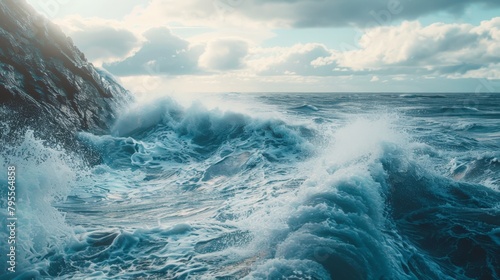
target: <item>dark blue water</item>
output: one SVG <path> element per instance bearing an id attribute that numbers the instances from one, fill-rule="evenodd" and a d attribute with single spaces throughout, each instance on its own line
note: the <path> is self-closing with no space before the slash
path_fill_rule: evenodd
<path id="1" fill-rule="evenodd" d="M 98 166 L 87 166 L 75 154 L 46 145 L 28 129 L 20 146 L 6 147 L 1 159 L 2 171 L 11 163 L 17 166 L 19 222 L 18 272 L 0 278 L 75 279 L 500 279 L 500 95 L 490 94 L 289 94 L 234 94 L 164 97 L 141 102 L 123 111 L 110 135 L 99 136 L 86 133 L 78 135 L 82 141 L 99 152 L 104 161 Z M 4 186 L 8 179 L 1 173 L 0 181 Z M 2 229 L 2 241 L 7 233 Z"/>

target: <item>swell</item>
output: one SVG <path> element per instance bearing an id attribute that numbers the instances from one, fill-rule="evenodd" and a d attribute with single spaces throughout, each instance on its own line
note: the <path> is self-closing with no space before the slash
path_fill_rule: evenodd
<path id="1" fill-rule="evenodd" d="M 388 139 L 374 142 L 380 149 L 378 153 L 371 147 L 368 153 L 352 158 L 346 164 L 336 165 L 327 173 L 319 172 L 309 177 L 295 195 L 279 198 L 288 204 L 258 212 L 251 219 L 253 226 L 264 213 L 280 213 L 277 217 L 270 217 L 268 222 L 275 225 L 281 221 L 281 226 L 277 226 L 262 240 L 256 239 L 259 248 L 271 248 L 266 254 L 269 259 L 249 274 L 248 279 L 265 279 L 280 270 L 283 277 L 298 277 L 306 274 L 314 279 L 431 279 L 482 279 L 499 278 L 499 223 L 500 211 L 497 206 L 500 194 L 481 185 L 457 182 L 436 173 L 418 162 L 410 150 L 402 147 L 413 145 L 395 137 L 397 133 Z M 315 274 L 308 270 L 316 262 Z M 258 235 L 264 235 L 261 228 L 257 228 Z M 368 121 L 366 127 L 378 124 Z M 366 137 L 362 145 L 370 145 Z M 343 143 L 337 139 L 335 146 Z M 294 269 L 289 269 L 292 262 Z"/>
<path id="2" fill-rule="evenodd" d="M 27 143 L 39 143 L 32 150 L 55 156 L 27 184 L 36 186 L 26 199 L 36 201 L 38 196 L 68 197 L 67 201 L 46 200 L 42 206 L 48 218 L 40 223 L 53 226 L 44 228 L 38 241 L 41 247 L 31 249 L 35 254 L 26 257 L 27 275 L 78 279 L 84 277 L 125 279 L 144 278 L 186 279 L 190 277 L 236 279 L 484 279 L 499 277 L 499 193 L 474 182 L 474 172 L 466 173 L 461 183 L 437 173 L 429 162 L 438 153 L 425 150 L 400 128 L 400 116 L 379 114 L 366 119 L 347 120 L 345 126 L 333 128 L 327 124 L 294 124 L 271 118 L 261 118 L 231 111 L 209 110 L 199 104 L 184 108 L 169 98 L 130 109 L 119 118 L 111 135 L 100 136 L 82 132 L 79 137 L 102 155 L 103 164 L 89 169 L 92 179 L 74 176 L 87 168 L 72 165 L 70 160 L 61 153 L 43 146 L 31 135 Z M 494 156 L 485 156 L 476 163 L 478 170 L 497 167 Z M 51 176 L 56 176 L 59 196 L 54 193 L 42 193 Z M 34 157 L 23 152 L 18 157 L 27 170 L 37 170 L 38 166 L 28 164 Z M 28 223 L 36 220 L 37 209 L 26 209 Z M 66 212 L 69 223 L 55 208 Z"/>
<path id="3" fill-rule="evenodd" d="M 117 121 L 112 130 L 112 136 L 97 136 L 86 133 L 79 134 L 81 138 L 99 151 L 107 164 L 127 166 L 131 164 L 137 166 L 147 166 L 169 162 L 174 162 L 180 164 L 206 160 L 216 154 L 221 155 L 219 165 L 230 165 L 228 156 L 233 155 L 242 160 L 257 152 L 270 162 L 278 162 L 303 159 L 311 156 L 313 151 L 311 143 L 317 133 L 312 129 L 303 125 L 290 125 L 279 119 L 256 118 L 240 113 L 215 109 L 207 109 L 201 105 L 195 104 L 187 108 L 182 107 L 170 98 L 166 98 L 134 107 L 125 112 Z"/>
<path id="4" fill-rule="evenodd" d="M 500 251 L 499 242 L 500 210 L 498 206 L 499 193 L 481 185 L 456 182 L 450 179 L 435 175 L 414 164 L 404 168 L 405 172 L 401 172 L 401 158 L 391 156 L 383 159 L 382 164 L 386 173 L 386 180 L 382 182 L 389 188 L 388 201 L 390 208 L 390 214 L 395 223 L 396 227 L 403 237 L 420 250 L 428 255 L 433 262 L 439 264 L 440 270 L 451 278 L 460 277 L 466 279 L 494 279 L 499 277 L 500 260 L 498 258 Z M 416 271 L 422 264 L 422 260 L 414 260 L 408 264 L 409 271 Z"/>

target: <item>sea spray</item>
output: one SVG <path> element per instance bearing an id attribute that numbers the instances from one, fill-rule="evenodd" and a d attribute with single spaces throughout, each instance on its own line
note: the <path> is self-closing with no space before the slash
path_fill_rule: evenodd
<path id="1" fill-rule="evenodd" d="M 43 271 L 49 268 L 50 263 L 44 260 L 47 254 L 61 253 L 73 237 L 73 231 L 65 221 L 64 213 L 59 212 L 52 203 L 65 200 L 70 191 L 85 175 L 85 171 L 82 167 L 80 159 L 73 157 L 63 149 L 47 147 L 42 140 L 35 138 L 33 130 L 27 130 L 24 135 L 18 135 L 22 140 L 12 146 L 3 146 L 2 151 L 2 157 L 0 161 L 0 169 L 6 172 L 1 172 L 0 181 L 2 186 L 7 186 L 7 166 L 16 166 L 16 183 L 17 223 L 17 258 L 18 272 L 25 272 L 30 269 Z M 5 228 L 1 228 L 2 240 L 6 240 Z M 7 197 L 5 188 L 1 189 L 2 198 Z M 2 209 L 7 209 L 6 202 L 2 200 Z M 2 254 L 2 270 L 6 263 Z M 2 243 L 2 252 L 6 252 L 5 247 L 6 243 Z"/>

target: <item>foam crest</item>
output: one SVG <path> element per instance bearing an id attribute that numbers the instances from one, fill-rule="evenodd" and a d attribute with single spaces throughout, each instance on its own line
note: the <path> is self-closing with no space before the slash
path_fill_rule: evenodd
<path id="1" fill-rule="evenodd" d="M 407 136 L 401 131 L 395 130 L 395 123 L 399 117 L 396 114 L 390 115 L 375 115 L 372 119 L 364 118 L 353 119 L 344 126 L 331 132 L 331 143 L 328 148 L 328 156 L 333 164 L 342 164 L 357 161 L 361 158 L 369 157 L 376 158 L 380 157 L 383 152 L 384 145 L 391 144 L 396 144 L 400 145 L 407 142 Z"/>
<path id="2" fill-rule="evenodd" d="M 325 152 L 299 165 L 300 176 L 307 174 L 306 179 L 295 191 L 285 193 L 269 199 L 248 216 L 242 213 L 237 223 L 239 227 L 252 233 L 254 238 L 247 248 L 248 252 L 273 259 L 256 265 L 256 270 L 250 275 L 263 280 L 293 263 L 297 266 L 296 273 L 300 273 L 304 279 L 328 279 L 335 276 L 341 279 L 364 279 L 369 275 L 375 278 L 390 275 L 396 276 L 403 272 L 392 270 L 398 261 L 390 258 L 395 252 L 388 249 L 390 240 L 383 232 L 387 222 L 385 216 L 384 186 L 380 185 L 373 176 L 371 168 L 372 164 L 383 157 L 387 143 L 399 143 L 405 138 L 394 130 L 387 119 L 381 118 L 376 120 L 358 119 L 327 134 L 331 136 L 331 142 Z M 307 270 L 311 265 L 320 266 L 314 272 Z M 378 170 L 377 176 L 384 171 Z"/>
<path id="3" fill-rule="evenodd" d="M 18 264 L 20 268 L 27 269 L 34 263 L 40 266 L 42 270 L 47 263 L 43 261 L 38 263 L 37 260 L 43 260 L 45 255 L 62 250 L 66 243 L 73 235 L 72 229 L 65 222 L 64 214 L 53 207 L 53 203 L 64 200 L 82 175 L 78 173 L 83 171 L 80 161 L 61 149 L 46 147 L 43 141 L 36 139 L 32 130 L 28 130 L 23 136 L 23 140 L 19 144 L 4 148 L 0 162 L 0 170 L 7 170 L 7 166 L 14 165 L 16 169 L 17 190 L 18 240 Z M 3 186 L 7 184 L 6 172 L 1 172 L 0 181 Z M 1 189 L 2 197 L 6 197 L 5 190 Z M 2 254 L 2 266 L 6 263 Z M 4 229 L 0 233 L 5 234 Z"/>
<path id="4" fill-rule="evenodd" d="M 86 133 L 80 134 L 84 140 L 97 147 L 103 153 L 105 159 L 110 153 L 110 158 L 117 160 L 117 151 L 133 151 L 132 162 L 137 166 L 147 165 L 154 162 L 156 155 L 166 159 L 162 154 L 169 153 L 176 162 L 185 162 L 191 159 L 200 160 L 208 157 L 218 150 L 223 149 L 227 146 L 233 146 L 233 151 L 236 145 L 241 149 L 259 149 L 271 161 L 303 156 L 312 149 L 310 142 L 314 137 L 315 131 L 305 125 L 290 125 L 279 119 L 262 117 L 254 117 L 235 111 L 216 108 L 210 109 L 201 104 L 196 102 L 185 108 L 167 97 L 155 101 L 138 104 L 124 112 L 113 127 L 113 137 L 105 136 L 96 137 Z M 125 150 L 118 146 L 131 146 Z"/>
<path id="5" fill-rule="evenodd" d="M 475 246 L 491 250 L 493 245 L 479 240 L 475 232 L 467 230 L 467 235 L 449 239 L 452 245 L 443 250 L 451 253 L 449 260 L 438 258 L 434 250 L 423 245 L 415 234 L 418 230 L 407 220 L 406 215 L 419 220 L 418 209 L 432 209 L 443 215 L 452 217 L 449 223 L 432 221 L 434 215 L 426 215 L 423 223 L 442 223 L 442 227 L 452 230 L 457 224 L 470 225 L 470 229 L 478 227 L 476 220 L 486 217 L 462 217 L 462 207 L 478 207 L 479 200 L 469 198 L 483 196 L 478 193 L 485 190 L 477 187 L 454 184 L 419 163 L 415 148 L 420 146 L 410 142 L 406 135 L 391 127 L 392 120 L 383 117 L 374 120 L 358 119 L 333 132 L 329 152 L 320 155 L 301 166 L 301 174 L 311 174 L 294 192 L 288 192 L 268 200 L 249 215 L 241 215 L 237 223 L 239 227 L 252 233 L 253 239 L 246 248 L 246 254 L 264 256 L 265 261 L 254 262 L 255 270 L 250 275 L 262 280 L 274 273 L 293 273 L 283 269 L 293 262 L 304 279 L 323 279 L 320 273 L 341 279 L 391 278 L 400 279 L 429 275 L 433 277 L 446 279 L 448 277 L 437 268 L 444 265 L 456 269 L 451 263 L 470 258 L 455 250 L 460 242 L 471 242 L 471 249 Z M 483 197 L 483 207 L 493 207 L 492 199 Z M 320 265 L 313 273 L 303 268 L 303 263 L 310 267 Z M 453 203 L 448 209 L 434 208 L 446 202 Z M 442 238 L 425 234 L 429 240 Z M 493 226 L 489 223 L 481 225 L 487 228 Z M 485 257 L 493 257 L 488 253 Z"/>

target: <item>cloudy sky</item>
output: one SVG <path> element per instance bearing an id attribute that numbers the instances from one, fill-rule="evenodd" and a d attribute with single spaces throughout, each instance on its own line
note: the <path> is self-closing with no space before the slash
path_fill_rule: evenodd
<path id="1" fill-rule="evenodd" d="M 289 91 L 318 92 L 457 92 L 500 91 L 500 0 L 182 0 L 27 0 L 31 5 L 59 25 L 92 62 L 117 76 L 127 88 L 137 93 L 158 92 L 285 92 Z"/>

